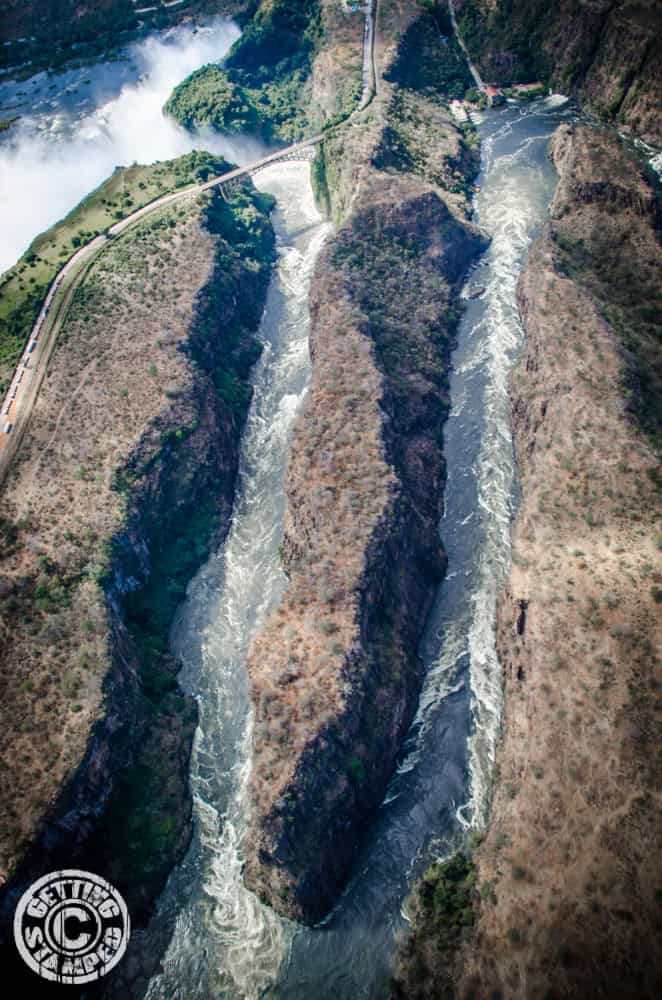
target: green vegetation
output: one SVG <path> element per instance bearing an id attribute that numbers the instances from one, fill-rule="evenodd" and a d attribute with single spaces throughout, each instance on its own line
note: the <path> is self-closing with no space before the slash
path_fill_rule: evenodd
<path id="1" fill-rule="evenodd" d="M 186 0 L 171 7 L 162 6 L 160 0 L 135 3 L 130 0 L 37 0 L 27 3 L 15 1 L 4 13 L 2 41 L 9 41 L 8 45 L 0 45 L 0 67 L 21 67 L 17 75 L 29 76 L 44 68 L 51 72 L 75 65 L 86 65 L 99 58 L 108 58 L 131 41 L 159 28 L 164 28 L 179 21 L 184 14 L 215 14 L 219 13 L 217 0 Z M 229 13 L 234 7 L 238 16 L 249 6 L 248 2 L 228 0 L 224 5 Z M 157 7 L 138 15 L 135 8 Z"/>
<path id="2" fill-rule="evenodd" d="M 462 195 L 469 202 L 473 189 L 473 182 L 478 172 L 480 160 L 477 136 L 472 126 L 449 127 L 447 120 L 442 117 L 437 102 L 431 98 L 400 89 L 394 93 L 388 113 L 388 120 L 373 158 L 373 165 L 380 170 L 394 170 L 404 173 L 413 173 L 449 192 Z M 453 141 L 460 132 L 459 142 Z"/>
<path id="3" fill-rule="evenodd" d="M 250 24 L 246 28 L 231 50 L 226 61 L 226 67 L 234 72 L 245 75 L 255 82 L 264 82 L 276 76 L 309 69 L 317 39 L 320 11 L 319 0 L 263 0 Z"/>
<path id="4" fill-rule="evenodd" d="M 0 118 L 0 133 L 6 131 L 19 121 L 19 117 L 13 117 L 8 119 Z"/>
<path id="5" fill-rule="evenodd" d="M 421 16 L 410 26 L 400 44 L 397 57 L 387 76 L 388 80 L 402 87 L 434 96 L 441 96 L 448 101 L 454 98 L 462 99 L 474 83 L 464 55 L 455 38 L 447 9 L 440 4 L 432 6 L 431 12 Z"/>
<path id="6" fill-rule="evenodd" d="M 410 26 L 399 45 L 397 57 L 388 73 L 388 79 L 397 85 L 388 110 L 387 121 L 373 159 L 373 165 L 380 170 L 413 173 L 450 193 L 462 195 L 468 200 L 479 164 L 478 144 L 475 131 L 470 124 L 460 128 L 450 123 L 446 109 L 451 100 L 470 95 L 473 82 L 464 54 L 455 40 L 447 8 L 441 4 L 431 3 L 427 12 L 423 14 Z"/>
<path id="7" fill-rule="evenodd" d="M 343 229 L 336 237 L 331 264 L 342 271 L 351 297 L 368 319 L 380 366 L 391 377 L 395 419 L 405 421 L 412 402 L 413 378 L 418 385 L 423 378 L 442 392 L 445 409 L 447 388 L 444 372 L 459 315 L 451 305 L 450 284 L 454 277 L 450 267 L 428 252 L 432 239 L 454 245 L 458 278 L 478 250 L 476 241 L 468 238 L 440 198 L 431 193 L 418 203 L 419 220 L 399 218 L 397 211 L 387 218 L 379 209 L 371 208 L 354 217 L 352 225 Z M 444 416 L 439 412 L 439 427 L 441 432 Z"/>
<path id="8" fill-rule="evenodd" d="M 454 963 L 459 946 L 470 932 L 475 920 L 475 872 L 472 860 L 462 852 L 457 852 L 447 862 L 433 864 L 426 872 L 414 893 L 415 929 L 404 947 L 396 981 L 392 986 L 391 1000 L 426 1000 L 432 996 L 437 1000 L 450 1000 L 454 997 L 453 982 Z"/>
<path id="9" fill-rule="evenodd" d="M 226 132 L 253 131 L 268 140 L 278 139 L 292 141 L 303 136 L 308 123 L 304 85 L 308 77 L 321 30 L 319 0 L 274 0 L 268 3 L 263 0 L 254 17 L 230 51 L 223 65 L 209 65 L 197 71 L 174 90 L 164 109 L 185 127 L 208 125 Z"/>
<path id="10" fill-rule="evenodd" d="M 481 67 L 488 80 L 505 84 L 522 83 L 538 80 L 548 80 L 551 68 L 543 48 L 543 43 L 553 20 L 557 15 L 557 8 L 543 0 L 530 0 L 526 5 L 516 0 L 501 0 L 498 4 L 488 5 L 482 0 L 466 0 L 462 7 L 459 23 L 460 32 L 473 60 Z"/>
<path id="11" fill-rule="evenodd" d="M 229 207 L 220 198 L 213 201 L 207 213 L 207 228 L 221 238 L 223 249 L 214 282 L 209 286 L 205 307 L 201 312 L 191 337 L 191 347 L 194 358 L 210 373 L 220 397 L 235 414 L 243 414 L 250 398 L 248 374 L 260 351 L 250 333 L 259 326 L 271 268 L 275 259 L 275 244 L 269 216 L 276 203 L 271 195 L 244 188 L 236 193 Z M 218 316 L 227 313 L 227 303 L 236 296 L 236 306 L 233 318 L 227 318 L 224 330 L 222 356 L 216 357 L 207 347 L 217 332 Z"/>
<path id="12" fill-rule="evenodd" d="M 188 347 L 193 360 L 211 378 L 231 420 L 242 423 L 250 399 L 249 372 L 261 351 L 253 333 L 258 328 L 275 253 L 275 244 L 269 216 L 274 204 L 273 198 L 246 186 L 228 203 L 219 197 L 212 198 L 206 212 L 206 228 L 218 237 L 214 273 L 204 293 Z M 163 686 L 159 673 L 159 658 L 166 653 L 168 630 L 175 610 L 192 576 L 205 557 L 225 500 L 213 487 L 205 500 L 197 496 L 193 510 L 175 500 L 181 485 L 175 480 L 167 486 L 173 495 L 172 502 L 163 503 L 165 509 L 143 515 L 142 533 L 149 539 L 151 573 L 144 586 L 125 597 L 125 618 L 144 655 L 143 679 L 146 693 L 158 701 Z M 189 438 L 196 426 L 176 430 L 162 438 L 164 448 L 169 451 L 168 464 L 175 470 L 186 466 Z M 130 464 L 118 477 L 118 485 L 131 485 L 131 489 L 140 491 L 140 479 L 149 469 L 138 469 Z M 121 540 L 115 556 L 122 559 Z M 174 684 L 166 678 L 166 690 Z"/>
<path id="13" fill-rule="evenodd" d="M 522 103 L 529 103 L 547 95 L 548 89 L 543 83 L 537 86 L 533 85 L 526 87 L 516 86 L 503 89 L 504 96 L 514 98 L 518 100 Z"/>
<path id="14" fill-rule="evenodd" d="M 206 65 L 192 74 L 174 90 L 163 110 L 186 128 L 209 126 L 219 131 L 236 132 L 246 131 L 259 132 L 263 130 L 263 124 L 253 104 L 240 87 L 229 80 L 227 74 L 215 65 Z"/>
<path id="15" fill-rule="evenodd" d="M 74 45 L 79 58 L 90 57 L 105 52 L 130 37 L 128 33 L 137 29 L 138 21 L 131 0 L 116 0 L 112 3 L 103 2 L 85 6 L 76 0 L 50 0 L 47 6 L 43 3 L 41 13 L 37 4 L 20 5 L 12 20 L 13 34 L 18 40 L 0 48 L 0 66 L 20 65 L 26 62 L 32 63 L 31 72 L 43 66 L 53 71 L 71 60 Z M 25 13 L 20 12 L 25 5 Z"/>
<path id="16" fill-rule="evenodd" d="M 249 372 L 261 349 L 254 335 L 259 325 L 275 253 L 275 238 L 268 218 L 275 200 L 246 185 L 227 203 L 218 195 L 210 197 L 205 216 L 206 228 L 218 237 L 214 271 L 204 291 L 187 348 L 194 362 L 214 381 L 230 439 L 224 445 L 229 481 L 220 481 L 216 464 L 191 462 L 191 440 L 199 425 L 176 428 L 162 435 L 160 452 L 140 468 L 131 460 L 117 477 L 116 488 L 127 491 L 140 523 L 139 533 L 149 547 L 150 573 L 140 588 L 123 595 L 123 616 L 140 657 L 139 679 L 141 694 L 138 723 L 141 728 L 140 750 L 133 765 L 120 776 L 95 839 L 101 867 L 120 886 L 138 919 L 142 920 L 183 844 L 185 829 L 187 756 L 196 722 L 196 706 L 177 688 L 178 665 L 167 651 L 170 622 L 192 576 L 203 562 L 227 512 L 232 483 L 232 458 L 250 399 Z M 125 575 L 141 575 L 124 533 L 114 540 L 111 561 L 104 583 L 108 588 L 117 569 Z M 158 503 L 153 502 L 151 473 L 156 461 L 162 465 Z"/>
<path id="17" fill-rule="evenodd" d="M 5 272 L 0 281 L 0 395 L 5 391 L 52 280 L 76 249 L 137 209 L 169 191 L 188 186 L 223 171 L 226 167 L 223 160 L 202 152 L 193 152 L 175 160 L 162 162 L 149 166 L 133 165 L 127 168 L 117 168 L 111 177 L 89 195 L 61 221 L 36 238 L 14 267 Z"/>

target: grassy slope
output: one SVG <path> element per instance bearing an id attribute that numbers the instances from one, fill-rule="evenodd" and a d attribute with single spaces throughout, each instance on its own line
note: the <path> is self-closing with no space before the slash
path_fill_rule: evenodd
<path id="1" fill-rule="evenodd" d="M 660 248 L 652 194 L 613 133 L 581 126 L 558 130 L 551 146 L 561 178 L 546 227 L 530 254 L 517 291 L 528 339 L 511 381 L 513 425 L 521 482 L 521 499 L 513 533 L 513 565 L 498 607 L 497 645 L 505 684 L 504 736 L 498 750 L 490 828 L 475 858 L 483 899 L 457 994 L 463 998 L 501 995 L 529 997 L 658 998 L 661 986 L 660 914 L 662 857 L 660 814 L 660 755 L 662 724 L 659 603 L 662 599 L 659 461 L 651 445 L 650 410 L 638 411 L 633 372 L 644 357 L 659 370 L 660 322 L 654 359 L 651 317 L 644 315 L 643 341 L 633 352 L 630 337 L 642 335 L 638 310 L 659 300 Z M 625 347 L 612 308 L 628 329 Z"/>
<path id="2" fill-rule="evenodd" d="M 386 75 L 386 79 L 402 87 L 439 97 L 446 102 L 454 98 L 463 98 L 466 91 L 475 85 L 461 49 L 455 40 L 449 14 L 442 3 L 430 3 L 429 12 L 424 13 L 411 24 L 399 45 L 398 56 Z M 444 41 L 438 36 L 442 33 Z"/>
<path id="3" fill-rule="evenodd" d="M 427 588 L 433 571 L 443 571 L 441 554 L 432 551 L 441 481 L 440 439 L 446 405 L 445 374 L 457 313 L 453 299 L 462 269 L 480 249 L 480 241 L 465 230 L 468 185 L 478 162 L 448 111 L 446 81 L 453 79 L 462 94 L 471 81 L 452 46 L 441 43 L 427 3 L 380 4 L 380 36 L 377 54 L 380 79 L 377 96 L 366 110 L 327 136 L 312 168 L 317 195 L 341 226 L 320 262 L 313 302 L 314 381 L 294 433 L 288 472 L 288 500 L 293 513 L 283 546 L 291 585 L 281 605 L 257 637 L 249 664 L 256 706 L 252 795 L 263 815 L 270 809 L 270 796 L 291 791 L 288 836 L 297 846 L 281 868 L 257 870 L 255 844 L 250 845 L 249 882 L 289 916 L 309 905 L 297 879 L 304 868 L 318 888 L 326 880 L 315 873 L 327 829 L 319 836 L 318 826 L 334 796 L 344 796 L 343 808 L 357 795 L 356 815 L 365 809 L 379 776 L 373 755 L 383 720 L 392 709 L 391 695 L 410 683 L 415 670 L 409 657 L 417 642 L 403 642 L 402 608 L 416 587 Z M 424 527 L 409 534 L 408 567 L 419 565 L 422 537 L 429 546 L 428 561 L 404 597 L 389 578 L 379 599 L 380 622 L 374 640 L 375 668 L 367 671 L 362 702 L 360 670 L 352 674 L 352 710 L 361 720 L 361 738 L 333 739 L 339 746 L 306 759 L 311 788 L 322 787 L 327 797 L 318 810 L 302 803 L 308 794 L 288 778 L 312 732 L 338 717 L 349 700 L 347 686 L 339 690 L 337 659 L 355 646 L 354 624 L 364 618 L 354 604 L 370 541 L 391 515 L 389 504 L 398 489 L 395 467 Z M 278 684 L 287 656 L 279 629 L 286 624 L 305 680 L 300 691 Z M 278 802 L 267 820 L 264 842 L 271 849 L 279 830 Z M 425 46 L 431 65 L 410 62 L 419 46 Z M 363 667 L 373 648 L 360 647 Z M 387 428 L 376 402 L 391 415 Z M 425 472 L 416 466 L 416 453 L 420 449 Z M 300 538 L 306 538 L 306 556 L 299 551 Z"/>
<path id="4" fill-rule="evenodd" d="M 35 238 L 18 262 L 0 278 L 0 395 L 6 389 L 49 286 L 58 271 L 78 247 L 119 220 L 168 191 L 183 187 L 217 173 L 222 167 L 222 161 L 205 153 L 194 152 L 179 159 L 147 166 L 134 166 L 116 169 L 112 176 L 88 196 L 61 221 Z"/>
<path id="5" fill-rule="evenodd" d="M 488 47 L 502 54 L 483 64 L 490 78 L 494 75 L 505 83 L 526 82 L 548 78 L 552 67 L 548 56 L 543 49 L 544 39 L 554 17 L 554 7 L 543 0 L 529 0 L 525 5 L 514 0 L 503 0 L 489 10 L 489 15 L 480 0 L 471 0 L 462 4 L 459 19 L 460 32 L 473 58 L 485 58 L 485 52 Z"/>
<path id="6" fill-rule="evenodd" d="M 625 394 L 645 433 L 659 453 L 662 449 L 662 283 L 654 256 L 647 260 L 637 259 L 635 234 L 619 234 L 619 251 L 614 253 L 614 235 L 608 220 L 603 228 L 591 231 L 588 237 L 573 231 L 572 220 L 567 224 L 557 223 L 556 240 L 560 253 L 559 266 L 566 275 L 581 284 L 598 307 L 623 344 L 628 361 L 630 374 L 625 386 Z"/>
<path id="7" fill-rule="evenodd" d="M 459 49 L 451 39 L 447 45 L 440 42 L 437 24 L 443 33 L 448 29 L 442 6 L 420 2 L 417 10 L 406 10 L 407 23 L 402 40 L 386 71 L 388 104 L 371 157 L 371 163 L 377 170 L 396 175 L 413 174 L 443 191 L 444 197 L 456 213 L 466 215 L 472 183 L 479 166 L 478 144 L 475 129 L 470 124 L 458 126 L 448 113 L 448 106 L 454 95 L 463 95 L 474 82 L 459 55 Z M 352 158 L 361 156 L 362 141 L 357 133 L 340 131 L 323 143 L 312 166 L 312 178 L 317 198 L 337 222 L 344 217 L 350 200 L 353 177 Z M 384 34 L 389 34 L 402 15 L 383 6 L 380 10 Z M 368 136 L 376 124 L 369 109 L 362 125 L 363 134 Z M 417 50 L 426 54 L 425 61 L 415 58 Z"/>
<path id="8" fill-rule="evenodd" d="M 449 129 L 444 112 L 452 98 L 462 98 L 473 86 L 473 81 L 460 48 L 454 40 L 449 18 L 444 8 L 437 4 L 414 21 L 407 30 L 398 49 L 398 55 L 385 78 L 395 85 L 389 109 L 387 125 L 373 163 L 379 169 L 417 174 L 445 191 L 468 199 L 479 163 L 475 129 L 469 124 Z M 448 41 L 444 44 L 439 37 L 440 30 Z M 436 147 L 438 155 L 429 155 Z"/>
<path id="9" fill-rule="evenodd" d="M 50 372 L 16 467 L 4 490 L 0 568 L 0 624 L 3 760 L 21 761 L 21 767 L 0 770 L 2 811 L 0 868 L 5 872 L 52 800 L 80 762 L 96 714 L 102 711 L 101 684 L 109 669 L 112 646 L 104 594 L 119 571 L 140 581 L 141 569 L 126 566 L 126 517 L 143 503 L 139 532 L 150 549 L 151 576 L 123 600 L 125 617 L 140 657 L 141 725 L 146 735 L 135 771 L 125 773 L 94 843 L 107 875 L 116 876 L 139 908 L 154 879 L 162 878 L 181 830 L 176 799 L 185 732 L 191 728 L 190 705 L 182 701 L 176 686 L 176 666 L 166 653 L 167 629 L 188 579 L 204 557 L 219 516 L 219 475 L 206 471 L 206 449 L 217 447 L 198 426 L 205 410 L 195 391 L 196 382 L 216 390 L 221 421 L 238 434 L 249 397 L 247 374 L 258 347 L 252 335 L 258 324 L 273 256 L 273 235 L 267 219 L 272 199 L 251 190 L 238 192 L 229 205 L 213 194 L 196 205 L 163 209 L 107 246 L 78 291 L 50 367 Z M 194 508 L 190 507 L 192 480 L 212 476 L 208 495 L 193 490 Z M 154 480 L 154 470 L 173 469 L 166 481 Z M 46 722 L 58 718 L 58 732 Z"/>

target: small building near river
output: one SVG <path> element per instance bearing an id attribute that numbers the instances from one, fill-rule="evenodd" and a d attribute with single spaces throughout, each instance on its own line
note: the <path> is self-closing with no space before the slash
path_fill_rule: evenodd
<path id="1" fill-rule="evenodd" d="M 487 86 L 485 90 L 487 101 L 489 107 L 494 107 L 505 103 L 506 98 L 501 89 L 493 86 Z"/>

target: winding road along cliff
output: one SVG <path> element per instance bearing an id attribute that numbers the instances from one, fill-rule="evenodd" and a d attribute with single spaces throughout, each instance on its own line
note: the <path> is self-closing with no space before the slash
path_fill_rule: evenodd
<path id="1" fill-rule="evenodd" d="M 3 489 L 0 523 L 0 684 L 2 688 L 0 870 L 0 938 L 8 938 L 12 904 L 24 886 L 45 871 L 70 865 L 96 870 L 122 888 L 135 924 L 145 920 L 169 871 L 186 846 L 191 832 L 188 763 L 197 712 L 177 686 L 178 663 L 166 650 L 169 623 L 186 584 L 213 542 L 228 531 L 242 426 L 250 398 L 249 371 L 260 351 L 253 334 L 259 323 L 274 256 L 274 239 L 269 220 L 272 200 L 247 186 L 227 202 L 215 191 L 200 192 L 181 214 L 168 203 L 107 244 L 82 282 L 54 350 L 49 375 L 16 464 Z"/>
<path id="2" fill-rule="evenodd" d="M 323 139 L 323 135 L 317 135 L 294 143 L 249 164 L 235 168 L 206 182 L 164 195 L 131 213 L 79 248 L 64 265 L 53 280 L 27 342 L 2 405 L 2 430 L 0 434 L 0 486 L 4 480 L 19 448 L 41 387 L 54 346 L 76 291 L 93 261 L 101 251 L 109 238 L 117 237 L 146 217 L 169 205 L 195 197 L 200 192 L 217 188 L 232 190 L 245 178 L 270 165 L 285 160 L 313 158 L 315 148 Z M 375 94 L 376 82 L 374 46 L 378 0 L 370 0 L 366 7 L 361 93 L 356 109 L 347 116 L 349 121 L 367 108 Z"/>
<path id="3" fill-rule="evenodd" d="M 200 193 L 217 188 L 235 189 L 238 182 L 270 164 L 289 159 L 309 159 L 323 136 L 314 136 L 301 142 L 293 144 L 250 164 L 235 168 L 200 184 L 164 195 L 135 211 L 110 227 L 107 232 L 96 236 L 76 251 L 58 273 L 48 291 L 2 405 L 2 432 L 0 436 L 0 486 L 4 480 L 19 449 L 47 370 L 52 352 L 77 290 L 93 262 L 101 252 L 109 239 L 118 237 L 150 215 L 176 203 L 193 199 Z"/>

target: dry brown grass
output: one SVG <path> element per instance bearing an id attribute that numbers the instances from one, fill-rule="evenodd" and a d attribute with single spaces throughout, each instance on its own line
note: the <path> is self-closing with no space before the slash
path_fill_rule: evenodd
<path id="1" fill-rule="evenodd" d="M 108 542 L 123 521 L 124 497 L 112 488 L 113 476 L 151 423 L 154 450 L 159 448 L 158 417 L 170 405 L 168 395 L 186 389 L 193 381 L 189 362 L 176 346 L 185 339 L 192 319 L 194 298 L 210 273 L 214 240 L 201 229 L 200 208 L 192 208 L 183 219 L 171 208 L 159 217 L 169 224 L 159 230 L 157 217 L 108 246 L 82 286 L 60 338 L 18 460 L 3 490 L 2 505 L 5 529 L 14 540 L 3 547 L 0 562 L 0 639 L 2 700 L 0 798 L 0 876 L 10 870 L 20 847 L 84 754 L 91 726 L 101 709 L 103 679 L 109 667 L 108 618 L 99 581 L 108 564 Z"/>
<path id="2" fill-rule="evenodd" d="M 254 638 L 248 660 L 254 714 L 251 825 L 246 843 L 248 884 L 288 917 L 317 919 L 346 874 L 351 828 L 370 809 L 390 771 L 398 742 L 413 712 L 418 668 L 415 653 L 419 624 L 444 563 L 436 532 L 443 467 L 436 432 L 445 415 L 443 376 L 453 318 L 449 304 L 464 254 L 467 264 L 480 247 L 456 199 L 449 210 L 427 179 L 434 160 L 458 142 L 458 133 L 441 108 L 438 120 L 449 128 L 434 146 L 419 150 L 421 173 L 376 169 L 376 153 L 392 115 L 394 87 L 380 79 L 377 96 L 369 107 L 323 144 L 323 168 L 314 167 L 341 229 L 320 258 L 312 293 L 312 383 L 295 427 L 286 477 L 287 502 L 283 555 L 290 582 L 280 604 Z M 420 7 L 399 5 L 380 33 L 378 62 L 395 57 L 397 39 Z M 410 110 L 423 113 L 428 102 L 412 92 Z M 325 863 L 333 829 L 340 831 L 330 864 Z"/>
<path id="3" fill-rule="evenodd" d="M 380 405 L 384 382 L 376 367 L 372 342 L 351 320 L 352 308 L 339 276 L 326 284 L 314 306 L 313 331 L 314 376 L 302 413 L 298 418 L 287 469 L 288 497 L 283 551 L 291 575 L 288 591 L 253 643 L 249 659 L 255 709 L 255 803 L 265 812 L 290 779 L 303 747 L 328 719 L 342 713 L 349 688 L 343 675 L 346 660 L 359 639 L 359 586 L 366 563 L 366 549 L 380 519 L 385 515 L 397 479 L 384 458 Z M 324 344 L 315 342 L 316 335 L 324 338 Z"/>
<path id="4" fill-rule="evenodd" d="M 312 97 L 316 112 L 330 118 L 339 112 L 351 110 L 351 103 L 361 91 L 363 52 L 364 12 L 347 12 L 339 0 L 322 0 L 322 23 L 326 42 L 315 60 L 311 77 Z"/>

